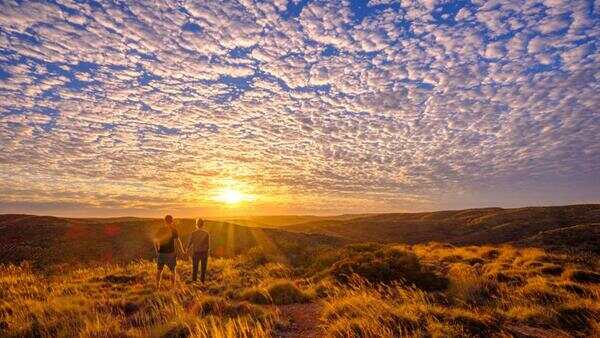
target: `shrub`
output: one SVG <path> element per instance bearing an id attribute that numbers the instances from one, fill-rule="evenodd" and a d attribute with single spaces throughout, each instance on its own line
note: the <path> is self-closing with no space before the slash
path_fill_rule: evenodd
<path id="1" fill-rule="evenodd" d="M 196 315 L 203 315 L 218 314 L 222 313 L 224 308 L 228 305 L 226 300 L 220 297 L 215 297 L 209 296 L 196 301 L 190 306 L 189 312 Z"/>
<path id="2" fill-rule="evenodd" d="M 481 258 L 475 257 L 471 258 L 469 258 L 465 260 L 469 265 L 473 265 L 484 264 L 485 262 L 485 260 Z"/>
<path id="3" fill-rule="evenodd" d="M 496 272 L 488 273 L 486 276 L 488 279 L 493 280 L 499 283 L 505 283 L 514 286 L 523 285 L 526 279 L 521 275 L 517 273 L 513 272 L 505 271 L 498 271 Z"/>
<path id="4" fill-rule="evenodd" d="M 116 274 L 112 274 L 104 277 L 100 280 L 110 283 L 115 284 L 132 284 L 139 283 L 143 282 L 144 278 L 144 275 L 140 274 L 141 275 L 130 275 Z"/>
<path id="5" fill-rule="evenodd" d="M 297 303 L 303 303 L 308 301 L 312 298 L 308 294 L 300 289 L 292 282 L 288 280 L 279 280 L 281 281 L 276 281 L 265 287 L 255 287 L 244 290 L 237 298 L 258 304 L 272 304 L 281 305 Z"/>
<path id="6" fill-rule="evenodd" d="M 481 276 L 472 266 L 462 263 L 451 264 L 448 272 L 449 284 L 448 294 L 460 301 L 471 304 L 481 304 L 490 300 L 497 291 L 497 284 L 492 280 L 487 279 Z"/>
<path id="7" fill-rule="evenodd" d="M 467 336 L 479 336 L 484 337 L 489 335 L 488 333 L 494 329 L 495 324 L 492 319 L 485 315 L 478 313 L 473 313 L 469 311 L 461 309 L 452 309 L 445 311 L 445 315 L 443 320 L 451 324 L 457 325 L 463 329 L 461 331 L 467 332 Z"/>
<path id="8" fill-rule="evenodd" d="M 574 331 L 585 332 L 591 328 L 591 321 L 600 319 L 600 311 L 597 304 L 591 304 L 587 302 L 579 302 L 575 303 L 562 305 L 556 310 L 555 319 L 556 324 L 562 329 L 570 332 Z"/>
<path id="9" fill-rule="evenodd" d="M 536 277 L 528 280 L 526 285 L 515 291 L 523 298 L 540 304 L 547 305 L 560 302 L 564 299 L 562 295 L 553 290 L 552 286 L 544 279 L 540 277 Z"/>
<path id="10" fill-rule="evenodd" d="M 600 273 L 592 272 L 594 271 L 580 270 L 570 270 L 566 271 L 565 276 L 570 280 L 575 282 L 586 283 L 593 283 L 595 284 L 600 283 Z"/>
<path id="11" fill-rule="evenodd" d="M 259 266 L 264 265 L 272 261 L 263 248 L 259 246 L 255 246 L 250 249 L 246 254 L 246 263 L 252 266 Z"/>
<path id="12" fill-rule="evenodd" d="M 268 291 L 263 288 L 258 287 L 249 288 L 244 290 L 239 294 L 238 299 L 245 300 L 257 304 L 271 304 L 272 302 L 271 296 L 269 295 Z"/>
<path id="13" fill-rule="evenodd" d="M 350 247 L 343 254 L 342 259 L 333 265 L 329 272 L 337 281 L 344 283 L 348 283 L 352 275 L 356 274 L 372 283 L 388 283 L 396 281 L 402 281 L 426 290 L 440 290 L 445 288 L 448 283 L 447 279 L 425 270 L 421 265 L 418 258 L 414 253 L 394 247 L 385 247 L 372 251 L 376 246 L 372 245 L 366 246 L 359 246 L 355 245 Z"/>
<path id="14" fill-rule="evenodd" d="M 588 293 L 588 292 L 586 288 L 576 283 L 568 282 L 565 282 L 557 284 L 557 286 L 569 292 L 577 295 L 582 296 Z"/>
<path id="15" fill-rule="evenodd" d="M 310 291 L 313 296 L 319 298 L 323 298 L 327 297 L 332 296 L 338 291 L 338 286 L 330 279 L 324 279 L 313 285 L 311 287 Z"/>
<path id="16" fill-rule="evenodd" d="M 183 323 L 174 323 L 164 328 L 164 332 L 160 333 L 160 337 L 165 338 L 185 338 L 191 336 L 191 331 L 189 327 Z"/>
<path id="17" fill-rule="evenodd" d="M 488 249 L 481 253 L 481 257 L 487 259 L 495 259 L 499 257 L 500 255 L 500 251 L 497 249 Z"/>
<path id="18" fill-rule="evenodd" d="M 305 292 L 301 290 L 292 282 L 288 280 L 281 280 L 274 283 L 268 286 L 268 293 L 273 303 L 279 305 L 298 303 L 303 303 L 309 301 L 310 297 Z"/>
<path id="19" fill-rule="evenodd" d="M 561 275 L 565 269 L 561 266 L 553 264 L 549 264 L 542 267 L 540 270 L 541 273 L 546 275 L 557 276 Z"/>

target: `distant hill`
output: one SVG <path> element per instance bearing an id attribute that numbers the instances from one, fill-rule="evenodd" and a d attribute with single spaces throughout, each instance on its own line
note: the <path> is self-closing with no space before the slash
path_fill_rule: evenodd
<path id="1" fill-rule="evenodd" d="M 79 264 L 96 261 L 107 262 L 125 262 L 142 258 L 146 259 L 155 257 L 151 238 L 163 221 L 158 219 L 121 218 L 101 219 L 85 219 L 24 215 L 0 215 L 0 263 L 16 263 L 29 260 L 39 267 L 60 263 Z M 302 255 L 302 246 L 337 245 L 347 241 L 335 237 L 316 234 L 306 234 L 275 229 L 267 229 L 247 227 L 225 222 L 216 222 L 208 221 L 205 226 L 211 234 L 211 252 L 217 256 L 230 256 L 245 252 L 252 247 L 260 245 L 272 252 L 293 250 Z M 184 243 L 194 228 L 194 219 L 178 219 L 176 225 Z"/>
<path id="2" fill-rule="evenodd" d="M 255 246 L 261 245 L 271 252 L 283 251 L 293 257 L 298 257 L 308 253 L 307 249 L 322 246 L 341 245 L 349 242 L 422 243 L 433 241 L 460 245 L 512 243 L 550 248 L 584 249 L 593 252 L 600 246 L 600 237 L 598 227 L 600 223 L 600 204 L 551 207 L 534 207 L 507 209 L 492 208 L 416 213 L 401 213 L 329 216 L 264 216 L 244 219 L 253 227 L 218 221 L 207 221 L 207 230 L 212 233 L 211 242 L 213 255 L 228 256 L 242 253 Z M 0 263 L 14 263 L 28 260 L 40 267 L 60 263 L 79 264 L 93 261 L 116 262 L 126 262 L 134 259 L 154 257 L 151 238 L 163 220 L 125 217 L 104 219 L 95 218 L 85 219 L 24 215 L 0 215 Z M 179 219 L 177 225 L 184 242 L 194 227 L 194 221 L 190 219 Z M 295 222 L 305 219 L 312 221 Z M 255 227 L 260 223 L 265 227 Z"/>
<path id="3" fill-rule="evenodd" d="M 302 215 L 278 215 L 256 216 L 248 216 L 229 218 L 216 219 L 214 220 L 233 223 L 241 225 L 256 227 L 280 227 L 297 224 L 322 221 L 326 222 L 331 221 L 344 221 L 366 216 L 367 214 L 342 214 L 344 215 L 328 216 Z"/>
<path id="4" fill-rule="evenodd" d="M 320 220 L 284 226 L 283 229 L 309 233 L 317 233 L 343 237 L 356 241 L 400 242 L 412 244 L 434 241 L 456 244 L 495 244 L 519 241 L 547 231 L 559 229 L 576 225 L 600 222 L 600 204 L 556 206 L 548 207 L 532 207 L 505 209 L 501 208 L 491 208 L 415 213 L 397 213 L 370 215 L 347 220 Z"/>
<path id="5" fill-rule="evenodd" d="M 600 223 L 594 223 L 592 224 L 584 224 L 565 227 L 540 232 L 535 235 L 522 240 L 515 242 L 524 246 L 531 246 L 563 251 L 571 251 L 575 249 L 586 251 L 600 256 Z"/>

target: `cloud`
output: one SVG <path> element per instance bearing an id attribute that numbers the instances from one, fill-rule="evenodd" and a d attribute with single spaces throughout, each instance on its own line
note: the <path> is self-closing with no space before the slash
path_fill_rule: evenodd
<path id="1" fill-rule="evenodd" d="M 502 58 L 505 54 L 505 50 L 504 45 L 501 41 L 496 43 L 492 43 L 487 45 L 484 56 L 487 58 L 494 59 Z"/>
<path id="2" fill-rule="evenodd" d="M 358 8 L 348 1 L 270 2 L 100 3 L 8 3 L 0 9 L 0 93 L 1 192 L 6 206 L 27 203 L 83 203 L 91 208 L 163 208 L 217 210 L 210 198 L 212 191 L 231 181 L 264 198 L 255 202 L 266 210 L 297 210 L 321 212 L 330 204 L 345 210 L 378 211 L 442 206 L 466 191 L 476 195 L 494 185 L 527 184 L 536 178 L 563 180 L 570 177 L 591 181 L 600 166 L 597 114 L 600 55 L 597 46 L 600 25 L 590 2 L 543 1 L 538 4 L 524 1 L 476 1 L 462 6 L 441 1 L 385 1 Z"/>
<path id="3" fill-rule="evenodd" d="M 554 33 L 561 30 L 566 29 L 569 27 L 569 22 L 566 20 L 559 17 L 554 17 L 552 18 L 548 18 L 543 20 L 540 24 L 537 29 L 542 33 L 545 34 L 549 34 Z"/>

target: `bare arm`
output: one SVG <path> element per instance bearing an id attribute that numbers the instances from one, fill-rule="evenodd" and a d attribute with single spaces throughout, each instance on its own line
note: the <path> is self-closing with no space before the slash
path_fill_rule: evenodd
<path id="1" fill-rule="evenodd" d="M 186 250 L 184 250 L 184 248 L 180 239 L 178 238 L 177 237 L 177 242 L 180 250 L 183 256 L 184 255 L 186 254 Z"/>
<path id="2" fill-rule="evenodd" d="M 186 249 L 187 250 L 189 251 L 193 243 L 193 234 L 194 233 L 190 234 L 190 236 Z"/>

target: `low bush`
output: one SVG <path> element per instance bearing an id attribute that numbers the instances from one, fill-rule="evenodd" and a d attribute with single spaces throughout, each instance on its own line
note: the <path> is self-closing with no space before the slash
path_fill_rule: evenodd
<path id="1" fill-rule="evenodd" d="M 592 322 L 596 322 L 600 320 L 600 310 L 597 303 L 592 304 L 589 302 L 575 302 L 577 303 L 564 304 L 557 308 L 554 320 L 556 324 L 562 329 L 571 332 L 575 331 L 586 332 L 592 329 Z"/>
<path id="2" fill-rule="evenodd" d="M 242 300 L 248 301 L 252 303 L 259 304 L 271 304 L 272 301 L 271 297 L 266 289 L 258 287 L 254 287 L 243 290 L 239 295 L 238 298 Z"/>
<path id="3" fill-rule="evenodd" d="M 281 280 L 275 282 L 268 286 L 267 290 L 270 297 L 274 305 L 275 304 L 280 305 L 298 303 L 303 303 L 309 301 L 310 299 L 309 295 L 305 292 L 300 289 L 292 282 L 288 280 Z"/>
<path id="4" fill-rule="evenodd" d="M 554 276 L 558 276 L 562 274 L 564 270 L 565 269 L 561 266 L 554 264 L 550 264 L 543 266 L 540 270 L 541 273 L 547 275 Z"/>
<path id="5" fill-rule="evenodd" d="M 447 293 L 449 295 L 456 301 L 475 305 L 481 305 L 491 300 L 497 293 L 497 286 L 495 281 L 486 278 L 479 273 L 470 265 L 462 263 L 455 263 L 450 266 L 448 271 L 449 285 Z"/>
<path id="6" fill-rule="evenodd" d="M 414 285 L 419 288 L 432 291 L 445 289 L 448 284 L 447 279 L 434 273 L 425 269 L 420 263 L 418 258 L 414 253 L 401 249 L 393 247 L 379 247 L 374 245 L 356 246 L 347 247 L 341 255 L 341 259 L 333 265 L 329 272 L 337 281 L 344 283 L 349 282 L 352 275 L 357 275 L 373 283 L 403 282 Z"/>
<path id="7" fill-rule="evenodd" d="M 303 303 L 309 301 L 312 297 L 306 292 L 297 287 L 296 284 L 288 280 L 279 280 L 265 286 L 248 288 L 240 293 L 238 299 L 245 300 L 257 304 L 272 304 L 281 305 L 297 303 Z"/>
<path id="8" fill-rule="evenodd" d="M 600 283 L 600 273 L 584 270 L 571 269 L 564 272 L 565 277 L 572 281 L 576 282 L 585 283 L 591 283 L 596 284 Z"/>

